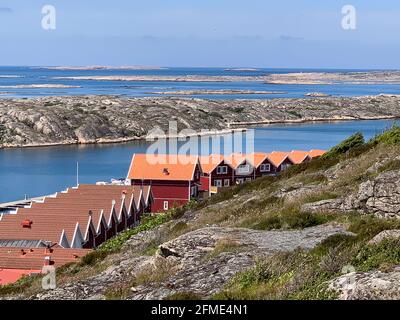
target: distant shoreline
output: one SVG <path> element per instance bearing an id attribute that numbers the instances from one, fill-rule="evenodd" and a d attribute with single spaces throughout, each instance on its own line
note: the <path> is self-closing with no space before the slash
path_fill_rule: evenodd
<path id="1" fill-rule="evenodd" d="M 46 97 L 30 99 L 0 99 L 0 148 L 16 148 L 67 145 L 121 143 L 135 141 L 143 141 L 157 128 L 168 134 L 169 130 L 169 121 L 176 121 L 180 129 L 190 129 L 196 132 L 190 136 L 217 135 L 239 130 L 245 130 L 256 125 L 295 124 L 318 122 L 352 121 L 363 120 L 394 120 L 400 118 L 400 95 L 380 95 L 349 98 L 338 97 L 312 98 L 282 98 L 255 100 L 247 99 L 216 100 L 185 98 L 121 98 L 113 96 L 86 96 Z M 166 134 L 163 138 L 173 138 Z M 204 129 L 209 130 L 205 134 Z"/>

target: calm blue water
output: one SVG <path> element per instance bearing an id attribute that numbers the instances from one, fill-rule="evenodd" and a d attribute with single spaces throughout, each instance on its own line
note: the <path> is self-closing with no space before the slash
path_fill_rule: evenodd
<path id="1" fill-rule="evenodd" d="M 25 194 L 29 197 L 44 195 L 59 191 L 76 184 L 76 162 L 79 162 L 81 183 L 94 183 L 98 181 L 108 181 L 112 178 L 121 178 L 126 176 L 133 153 L 146 151 L 148 144 L 141 142 L 105 145 L 71 146 L 0 150 L 0 202 L 22 199 Z M 255 129 L 255 151 L 268 152 L 275 150 L 289 151 L 295 149 L 328 149 L 355 132 L 362 132 L 368 140 L 385 129 L 393 125 L 393 121 L 360 121 L 290 125 L 276 125 Z"/>
<path id="2" fill-rule="evenodd" d="M 0 92 L 8 94 L 0 94 L 0 98 L 15 97 L 30 97 L 56 95 L 67 95 L 106 94 L 133 97 L 156 96 L 154 92 L 185 90 L 226 89 L 286 92 L 284 94 L 264 95 L 196 95 L 197 98 L 224 99 L 240 98 L 245 99 L 294 98 L 299 98 L 310 92 L 320 92 L 336 96 L 376 95 L 381 93 L 394 94 L 400 93 L 400 85 L 281 85 L 265 84 L 261 82 L 224 82 L 216 83 L 164 82 L 160 81 L 150 82 L 146 81 L 136 82 L 120 81 L 70 80 L 53 79 L 57 77 L 86 76 L 115 75 L 180 75 L 208 75 L 213 76 L 224 75 L 251 76 L 264 75 L 272 73 L 305 72 L 329 72 L 362 71 L 358 70 L 274 69 L 259 69 L 255 72 L 251 71 L 231 71 L 221 68 L 171 68 L 160 70 L 70 70 L 52 70 L 35 67 L 0 67 Z M 81 88 L 67 88 L 63 89 L 45 88 L 36 89 L 28 88 L 13 88 L 14 85 L 57 84 L 78 86 Z M 19 76 L 14 78 L 8 78 L 3 76 Z"/>

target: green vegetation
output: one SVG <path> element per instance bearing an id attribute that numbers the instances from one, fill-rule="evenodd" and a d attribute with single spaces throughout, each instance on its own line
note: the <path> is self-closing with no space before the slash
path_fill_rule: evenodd
<path id="1" fill-rule="evenodd" d="M 340 215 L 335 219 L 339 222 L 346 222 L 350 224 L 349 230 L 359 231 L 357 235 L 336 235 L 327 239 L 311 251 L 297 250 L 293 252 L 275 254 L 263 261 L 259 261 L 255 267 L 235 275 L 222 291 L 212 298 L 217 299 L 335 299 L 337 295 L 328 289 L 328 282 L 336 277 L 341 275 L 343 268 L 350 265 L 355 267 L 357 271 L 367 271 L 378 268 L 389 271 L 392 266 L 400 264 L 400 240 L 386 240 L 377 245 L 369 245 L 368 241 L 381 231 L 387 229 L 398 228 L 400 224 L 399 220 L 388 220 L 384 221 L 377 218 L 370 217 L 366 218 L 355 213 L 347 215 Z"/>
<path id="2" fill-rule="evenodd" d="M 400 128 L 398 125 L 394 125 L 391 129 L 385 131 L 371 140 L 371 143 L 378 144 L 382 144 L 388 146 L 393 145 L 400 144 Z"/>
<path id="3" fill-rule="evenodd" d="M 360 250 L 356 256 L 352 261 L 352 264 L 356 266 L 359 271 L 369 271 L 375 269 L 380 269 L 385 270 L 390 269 L 394 266 L 400 264 L 400 239 L 384 239 L 381 243 L 374 245 L 368 245 L 364 247 Z"/>
<path id="4" fill-rule="evenodd" d="M 102 260 L 110 254 L 120 251 L 122 247 L 129 239 L 135 235 L 145 231 L 151 230 L 173 219 L 177 219 L 184 213 L 186 209 L 194 204 L 191 203 L 181 208 L 174 208 L 165 213 L 161 213 L 153 215 L 149 215 L 142 218 L 142 221 L 140 225 L 132 229 L 127 230 L 121 233 L 117 236 L 109 240 L 104 243 L 97 249 L 89 253 L 81 259 L 81 265 L 93 265 L 97 263 Z"/>
<path id="5" fill-rule="evenodd" d="M 396 170 L 400 170 L 400 160 L 391 160 L 378 169 L 378 173 L 380 173 L 388 171 Z"/>
<path id="6" fill-rule="evenodd" d="M 363 146 L 365 142 L 363 135 L 361 133 L 357 133 L 355 134 L 334 147 L 321 157 L 324 159 L 335 158 L 336 158 L 348 152 L 353 149 Z"/>
<path id="7" fill-rule="evenodd" d="M 24 276 L 16 282 L 12 284 L 1 286 L 0 284 L 0 296 L 3 296 L 13 294 L 20 294 L 24 293 L 24 291 L 31 287 L 34 282 L 40 277 L 38 276 Z"/>

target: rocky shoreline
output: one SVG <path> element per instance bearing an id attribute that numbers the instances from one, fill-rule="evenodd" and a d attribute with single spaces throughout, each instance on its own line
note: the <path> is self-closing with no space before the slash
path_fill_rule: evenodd
<path id="1" fill-rule="evenodd" d="M 245 100 L 212 100 L 187 98 L 123 98 L 112 96 L 91 96 L 47 97 L 31 99 L 0 99 L 0 148 L 41 146 L 124 142 L 143 139 L 156 127 L 168 133 L 169 121 L 177 121 L 178 130 L 191 129 L 201 132 L 207 130 L 217 134 L 233 128 L 240 129 L 259 124 L 294 123 L 321 121 L 364 120 L 400 118 L 400 96 L 381 95 L 350 98 L 325 97 L 321 98 Z"/>

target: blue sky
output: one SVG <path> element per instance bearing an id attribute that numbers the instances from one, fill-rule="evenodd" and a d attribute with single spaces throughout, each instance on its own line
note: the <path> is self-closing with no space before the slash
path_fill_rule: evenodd
<path id="1" fill-rule="evenodd" d="M 345 1 L 331 0 L 327 1 L 315 0 L 160 0 L 44 0 L 0 0 L 0 65 L 121 65 L 255 67 L 366 68 L 400 68 L 400 0 L 349 0 Z M 49 31 L 41 29 L 42 5 L 53 4 L 57 11 L 56 30 Z M 342 15 L 341 10 L 345 4 L 352 4 L 357 10 L 357 30 L 344 30 L 341 26 Z"/>

